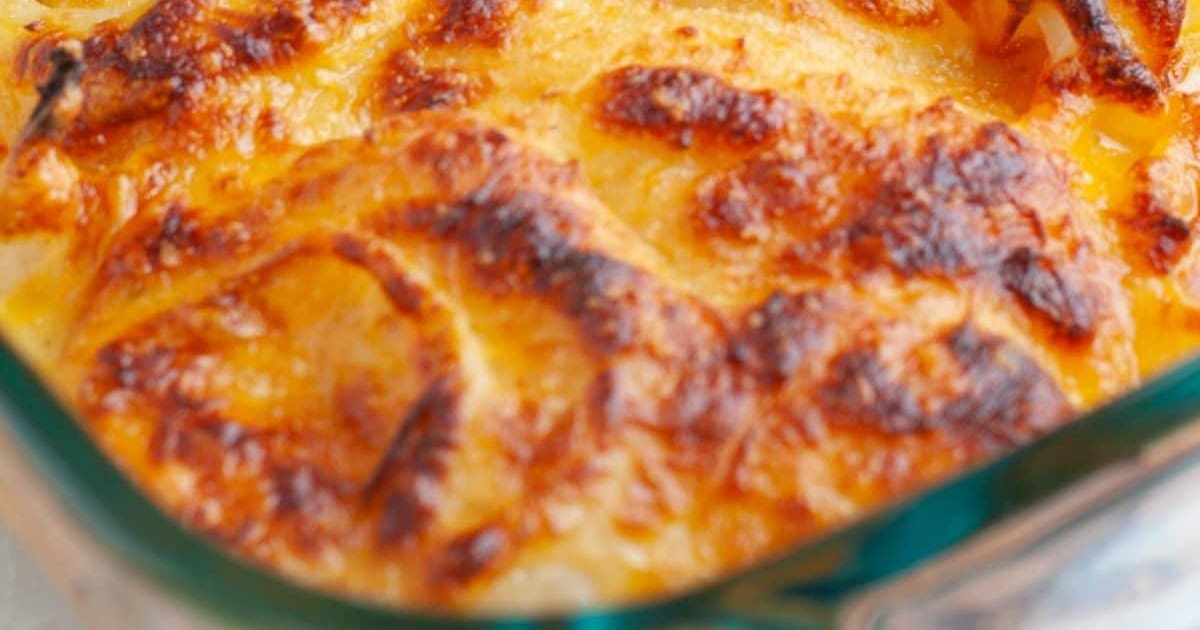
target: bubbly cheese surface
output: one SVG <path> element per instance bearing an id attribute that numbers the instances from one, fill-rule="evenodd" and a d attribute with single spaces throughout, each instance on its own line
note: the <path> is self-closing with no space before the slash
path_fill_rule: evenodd
<path id="1" fill-rule="evenodd" d="M 1059 426 L 1200 348 L 1200 255 L 1195 242 L 1200 111 L 1196 11 L 1179 0 L 12 0 L 0 5 L 0 327 L 65 400 L 116 463 L 168 512 L 217 543 L 296 580 L 389 604 L 462 610 L 558 610 L 659 597 L 739 569 Z"/>

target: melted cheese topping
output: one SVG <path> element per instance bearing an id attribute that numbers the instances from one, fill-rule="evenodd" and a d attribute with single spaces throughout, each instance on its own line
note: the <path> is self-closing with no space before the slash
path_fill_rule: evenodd
<path id="1" fill-rule="evenodd" d="M 1200 347 L 1200 262 L 1195 240 L 1199 32 L 1182 0 L 802 0 L 613 2 L 606 0 L 10 0 L 0 10 L 0 256 L 3 328 L 132 478 L 187 526 L 293 578 L 383 602 L 462 609 L 558 609 L 652 597 L 718 577 L 1057 426 Z"/>

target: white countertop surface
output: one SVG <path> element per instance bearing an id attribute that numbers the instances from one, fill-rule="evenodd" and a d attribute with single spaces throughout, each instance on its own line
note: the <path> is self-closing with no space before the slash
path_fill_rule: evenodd
<path id="1" fill-rule="evenodd" d="M 34 561 L 13 540 L 0 524 L 0 628 L 7 630 L 75 630 L 82 627 L 74 615 L 66 599 L 53 588 Z"/>

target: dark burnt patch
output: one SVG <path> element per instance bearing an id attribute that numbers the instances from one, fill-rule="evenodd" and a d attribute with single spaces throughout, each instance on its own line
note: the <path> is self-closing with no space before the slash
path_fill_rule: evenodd
<path id="1" fill-rule="evenodd" d="M 208 368 L 200 358 L 206 354 L 207 348 L 202 340 L 182 337 L 168 342 L 149 336 L 139 339 L 131 338 L 118 340 L 102 348 L 97 355 L 95 368 L 85 384 L 81 398 L 90 418 L 112 413 L 145 413 L 169 418 L 183 414 L 211 415 L 214 405 L 202 387 L 207 381 Z"/>
<path id="2" fill-rule="evenodd" d="M 1067 339 L 1084 339 L 1094 332 L 1099 305 L 1086 279 L 1069 261 L 1043 253 L 1050 238 L 1064 239 L 1069 245 L 1080 239 L 1063 216 L 1075 202 L 1068 178 L 1055 161 L 1032 147 L 1004 124 L 992 123 L 966 133 L 932 127 L 912 149 L 891 130 L 870 130 L 861 136 L 849 127 L 837 129 L 827 124 L 813 126 L 816 136 L 752 158 L 725 175 L 702 186 L 698 195 L 698 226 L 703 232 L 727 238 L 783 238 L 787 243 L 781 258 L 790 273 L 860 277 L 886 268 L 904 278 L 919 277 L 981 282 L 1017 295 L 1028 310 L 1049 322 Z M 926 114 L 956 120 L 949 112 L 934 109 Z"/>
<path id="3" fill-rule="evenodd" d="M 238 448 L 253 436 L 236 422 L 223 416 L 221 401 L 212 388 L 215 365 L 210 358 L 214 349 L 205 339 L 192 335 L 181 335 L 168 339 L 153 327 L 146 327 L 141 338 L 126 337 L 111 343 L 100 350 L 93 370 L 84 385 L 82 400 L 91 417 L 102 417 L 109 414 L 154 418 L 149 445 L 150 461 L 158 463 L 170 461 L 186 463 L 201 470 L 217 470 L 228 454 L 236 457 Z M 182 329 L 179 322 L 166 322 L 166 327 Z"/>
<path id="4" fill-rule="evenodd" d="M 259 437 L 248 432 L 242 425 L 213 414 L 207 417 L 173 414 L 164 417 L 160 423 L 156 425 L 150 441 L 150 452 L 152 460 L 156 463 L 170 462 L 183 463 L 200 468 L 214 469 L 227 459 L 235 459 L 244 454 L 242 448 Z"/>
<path id="5" fill-rule="evenodd" d="M 803 142 L 790 143 L 786 149 L 769 151 L 753 156 L 726 175 L 708 183 L 698 193 L 699 210 L 697 215 L 702 230 L 732 238 L 765 239 L 773 227 L 782 223 L 805 226 L 804 231 L 811 232 L 828 226 L 836 216 L 838 190 L 836 171 L 847 172 L 854 165 L 839 166 L 838 162 L 845 156 L 853 156 L 863 148 L 853 146 L 855 140 L 842 133 L 820 115 L 809 111 L 802 116 Z"/>
<path id="6" fill-rule="evenodd" d="M 377 511 L 376 532 L 377 540 L 384 546 L 403 545 L 412 541 L 428 527 L 436 511 L 436 497 L 431 495 L 431 488 L 435 487 L 445 473 L 446 459 L 456 444 L 456 430 L 460 420 L 458 384 L 454 377 L 442 377 L 435 380 L 406 412 L 399 427 L 371 477 L 361 491 L 362 499 Z"/>
<path id="7" fill-rule="evenodd" d="M 730 356 L 734 364 L 752 373 L 758 380 L 771 385 L 778 385 L 792 378 L 801 370 L 810 369 L 832 346 L 832 327 L 842 309 L 836 297 L 824 292 L 810 292 L 798 294 L 774 293 L 760 306 L 748 314 L 743 325 L 743 332 L 732 339 L 730 346 Z M 843 320 L 842 325 L 849 323 Z"/>
<path id="8" fill-rule="evenodd" d="M 638 378 L 611 370 L 602 371 L 590 385 L 586 396 L 587 425 L 590 432 L 575 440 L 577 445 L 606 445 L 625 428 L 634 426 L 656 436 L 671 447 L 663 456 L 677 470 L 699 470 L 709 466 L 727 441 L 756 416 L 758 382 L 742 360 L 732 358 L 736 352 L 753 352 L 749 348 L 729 349 L 729 338 L 708 339 L 708 344 L 668 357 L 648 356 L 666 376 L 667 389 L 649 396 Z"/>
<path id="9" fill-rule="evenodd" d="M 310 40 L 310 16 L 300 14 L 289 8 L 284 8 L 273 13 L 254 17 L 241 16 L 231 22 L 213 24 L 216 36 L 232 51 L 233 57 L 226 62 L 223 71 L 238 70 L 251 70 L 279 65 L 298 56 Z"/>
<path id="10" fill-rule="evenodd" d="M 1072 340 L 1088 339 L 1095 331 L 1095 309 L 1090 297 L 1065 278 L 1056 264 L 1049 258 L 1025 247 L 1020 247 L 1010 252 L 1001 265 L 999 273 L 1005 287 L 1029 309 L 1054 326 L 1055 330 Z"/>
<path id="11" fill-rule="evenodd" d="M 304 47 L 314 42 L 316 28 L 336 26 L 362 14 L 368 4 L 367 0 L 318 0 L 314 2 L 291 2 L 273 3 L 271 11 L 258 14 L 216 10 L 201 0 L 162 0 L 153 6 L 125 32 L 107 26 L 85 42 L 85 53 L 89 68 L 100 70 L 113 69 L 133 81 L 167 79 L 188 83 L 239 70 L 251 70 L 281 63 L 296 57 Z"/>
<path id="12" fill-rule="evenodd" d="M 905 276 L 922 275 L 957 276 L 995 266 L 1006 244 L 994 242 L 1002 224 L 1015 239 L 1036 243 L 1041 229 L 1036 212 L 1030 208 L 1012 207 L 1007 203 L 1022 187 L 1028 160 L 1017 137 L 1000 125 L 983 129 L 969 147 L 951 147 L 945 139 L 935 135 L 927 139 L 911 164 L 905 166 L 899 173 L 881 172 L 877 187 L 863 202 L 861 214 L 831 234 L 833 247 L 847 249 L 854 264 L 869 267 L 891 267 Z"/>
<path id="13" fill-rule="evenodd" d="M 207 220 L 196 210 L 177 202 L 168 205 L 160 217 L 146 215 L 131 223 L 117 236 L 101 264 L 97 279 L 101 286 L 128 278 L 149 276 L 162 271 L 233 258 L 251 252 L 265 237 L 266 217 L 253 211 L 235 219 Z"/>
<path id="14" fill-rule="evenodd" d="M 79 112 L 82 98 L 79 83 L 83 68 L 80 47 L 76 41 L 51 48 L 47 54 L 46 63 L 50 66 L 49 75 L 38 86 L 39 100 L 22 132 L 21 143 L 55 135 L 69 127 Z"/>
<path id="15" fill-rule="evenodd" d="M 331 478 L 320 470 L 308 464 L 294 464 L 273 466 L 267 476 L 269 489 L 268 504 L 275 515 L 287 517 L 314 517 L 319 514 L 330 504 L 343 499 L 349 492 L 349 487 L 345 480 Z"/>
<path id="16" fill-rule="evenodd" d="M 488 46 L 499 46 L 506 43 L 513 19 L 519 7 L 519 0 L 433 0 L 436 7 L 437 19 L 434 28 L 424 35 L 423 40 L 437 44 L 476 44 Z"/>
<path id="17" fill-rule="evenodd" d="M 352 234 L 337 234 L 332 239 L 332 250 L 342 258 L 370 272 L 391 301 L 397 312 L 405 314 L 419 314 L 426 296 L 426 291 L 415 283 L 396 265 L 394 260 L 367 239 Z"/>
<path id="18" fill-rule="evenodd" d="M 1096 92 L 1112 99 L 1129 103 L 1139 110 L 1158 110 L 1164 105 L 1161 85 L 1157 77 L 1133 51 L 1111 14 L 1105 0 L 1058 0 L 1057 3 L 1081 48 L 1080 58 L 1086 71 L 1087 85 Z"/>
<path id="19" fill-rule="evenodd" d="M 789 107 L 786 101 L 771 91 L 750 91 L 735 87 L 717 76 L 693 69 L 677 67 L 648 68 L 640 66 L 628 66 L 609 73 L 603 80 L 605 93 L 598 117 L 607 124 L 649 134 L 670 142 L 680 148 L 688 148 L 698 141 L 708 143 L 714 142 L 746 147 L 761 145 L 779 136 L 787 126 L 789 119 Z"/>
<path id="20" fill-rule="evenodd" d="M 498 563 L 514 544 L 511 533 L 504 526 L 492 524 L 484 526 L 457 536 L 433 557 L 427 581 L 434 590 L 445 590 L 463 586 L 483 574 Z"/>
<path id="21" fill-rule="evenodd" d="M 673 465 L 692 470 L 705 466 L 714 454 L 747 423 L 752 421 L 753 411 L 757 406 L 750 383 L 740 371 L 727 369 L 727 365 L 715 362 L 703 355 L 692 355 L 681 373 L 681 377 L 660 409 L 657 419 L 653 421 L 654 428 L 666 435 L 666 441 L 679 448 L 668 456 Z"/>
<path id="22" fill-rule="evenodd" d="M 891 434 L 904 434 L 932 426 L 932 415 L 922 408 L 914 393 L 888 371 L 875 348 L 866 347 L 848 350 L 836 357 L 830 366 L 830 375 L 827 385 L 821 392 L 822 400 L 834 422 L 873 427 Z"/>
<path id="23" fill-rule="evenodd" d="M 630 292 L 638 277 L 634 269 L 600 253 L 588 252 L 575 246 L 581 227 L 570 219 L 572 212 L 556 212 L 549 210 L 563 204 L 558 198 L 531 191 L 522 190 L 495 196 L 484 190 L 457 203 L 414 212 L 410 219 L 412 227 L 429 233 L 438 238 L 447 238 L 461 243 L 465 250 L 472 252 L 482 285 L 490 290 L 504 292 L 528 292 L 552 298 L 571 317 L 577 320 L 591 342 L 604 351 L 628 349 L 637 339 L 637 295 Z"/>
<path id="24" fill-rule="evenodd" d="M 1172 213 L 1150 206 L 1141 206 L 1140 211 L 1124 219 L 1123 243 L 1128 251 L 1141 258 L 1155 273 L 1164 274 L 1169 273 L 1186 251 L 1192 239 L 1193 231 L 1190 224 Z"/>
<path id="25" fill-rule="evenodd" d="M 560 197 L 528 189 L 511 189 L 493 182 L 454 202 L 437 202 L 386 214 L 377 220 L 377 228 L 386 233 L 400 229 L 428 234 L 433 238 L 453 244 L 460 253 L 468 256 L 480 287 L 497 294 L 527 294 L 549 300 L 563 315 L 576 322 L 582 335 L 595 350 L 605 353 L 629 351 L 647 338 L 649 321 L 681 322 L 686 312 L 666 301 L 656 290 L 657 282 L 643 271 L 598 251 L 591 251 L 579 244 L 586 230 L 581 218 L 582 212 Z M 667 328 L 669 336 L 684 335 L 682 323 L 678 329 Z"/>
<path id="26" fill-rule="evenodd" d="M 1187 250 L 1192 240 L 1193 229 L 1186 213 L 1185 202 L 1176 195 L 1170 182 L 1177 179 L 1168 163 L 1156 160 L 1144 160 L 1136 164 L 1131 172 L 1134 182 L 1134 190 L 1127 210 L 1121 214 L 1119 235 L 1127 256 L 1134 262 L 1158 274 L 1165 274 L 1171 271 Z"/>
<path id="27" fill-rule="evenodd" d="M 430 307 L 421 298 L 421 289 L 404 278 L 383 252 L 343 235 L 287 249 L 285 253 L 225 283 L 222 291 L 198 302 L 178 306 L 132 327 L 99 351 L 80 391 L 81 408 L 97 422 L 114 417 L 143 423 L 149 434 L 149 460 L 156 465 L 171 462 L 185 465 L 198 479 L 197 497 L 222 504 L 217 520 L 203 510 L 184 511 L 180 517 L 197 528 L 237 545 L 246 530 L 280 536 L 300 552 L 317 552 L 320 544 L 347 535 L 345 513 L 361 513 L 358 523 L 374 526 L 383 544 L 404 544 L 430 521 L 447 454 L 453 448 L 458 418 L 458 394 L 451 352 Z M 262 292 L 288 261 L 334 256 L 370 273 L 389 297 L 397 316 L 414 318 L 422 339 L 406 349 L 422 394 L 396 394 L 391 377 L 408 378 L 401 374 L 381 372 L 352 361 L 339 368 L 339 382 L 289 390 L 280 408 L 288 413 L 261 427 L 256 419 L 239 418 L 238 391 L 245 383 L 229 378 L 244 367 L 236 357 L 249 338 L 264 344 L 286 343 L 295 333 Z M 337 358 L 299 355 L 302 360 L 333 361 Z M 277 356 L 269 350 L 261 355 L 266 362 Z"/>
<path id="28" fill-rule="evenodd" d="M 1058 0 L 1068 22 L 1083 48 L 1082 55 L 1090 76 L 1103 94 L 1133 104 L 1143 110 L 1162 107 L 1161 86 L 1156 77 L 1134 53 L 1108 11 L 1107 4 L 1102 0 Z"/>
<path id="29" fill-rule="evenodd" d="M 481 91 L 479 83 L 462 72 L 452 68 L 426 68 L 412 53 L 405 51 L 392 56 L 386 63 L 381 81 L 382 109 L 388 113 L 403 113 L 434 109 L 458 109 L 470 103 Z"/>
<path id="30" fill-rule="evenodd" d="M 578 184 L 578 174 L 575 169 L 557 164 L 525 151 L 501 131 L 491 127 L 469 126 L 422 134 L 411 143 L 408 153 L 413 161 L 428 169 L 438 186 L 449 191 L 461 191 L 464 195 L 474 189 L 496 190 L 500 187 L 533 186 L 548 190 L 571 187 Z"/>
<path id="31" fill-rule="evenodd" d="M 869 345 L 848 349 L 832 361 L 828 379 L 818 397 L 830 422 L 897 435 L 936 431 L 956 436 L 989 450 L 1025 442 L 1070 417 L 1073 410 L 1053 379 L 1025 354 L 1004 339 L 981 332 L 970 325 L 957 326 L 934 341 L 940 357 L 947 359 L 943 374 L 927 374 L 915 368 L 915 358 L 911 355 L 888 364 L 876 347 Z"/>
<path id="32" fill-rule="evenodd" d="M 1000 337 L 984 333 L 969 324 L 950 330 L 943 340 L 963 373 L 962 388 L 938 410 L 938 423 L 953 427 L 966 427 L 984 434 L 1005 446 L 1017 444 L 1033 439 L 1051 427 L 1070 418 L 1075 411 L 1051 376 L 1014 345 Z"/>
<path id="33" fill-rule="evenodd" d="M 156 3 L 125 31 L 114 23 L 103 23 L 83 44 L 85 71 L 82 78 L 83 108 L 76 133 L 78 142 L 84 142 L 89 132 L 100 132 L 105 127 L 118 126 L 157 114 L 174 104 L 188 102 L 211 80 L 279 66 L 295 59 L 329 35 L 331 29 L 336 29 L 364 12 L 368 0 L 318 0 L 314 2 L 288 2 L 266 5 L 264 13 L 241 13 L 216 9 L 203 0 L 162 0 Z"/>
<path id="34" fill-rule="evenodd" d="M 264 429 L 248 427 L 224 415 L 224 405 L 215 380 L 214 344 L 202 335 L 188 334 L 189 319 L 166 317 L 102 348 L 80 396 L 87 417 L 94 421 L 107 416 L 145 419 L 149 424 L 148 454 L 151 465 L 175 464 L 185 466 L 196 475 L 195 494 L 179 507 L 181 521 L 206 535 L 229 544 L 241 544 L 251 529 L 287 542 L 300 552 L 312 552 L 331 537 L 322 524 L 323 516 L 352 493 L 352 483 L 305 460 L 303 453 L 312 447 L 311 440 L 284 427 Z M 218 512 L 201 508 L 206 501 L 222 505 Z"/>

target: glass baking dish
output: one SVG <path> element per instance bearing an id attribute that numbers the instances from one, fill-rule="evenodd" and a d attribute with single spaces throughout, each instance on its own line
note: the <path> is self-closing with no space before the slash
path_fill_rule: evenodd
<path id="1" fill-rule="evenodd" d="M 1061 523 L 1165 469 L 1173 457 L 1132 458 L 1200 414 L 1200 357 L 1180 364 L 1126 396 L 1097 409 L 1040 440 L 863 516 L 846 526 L 732 576 L 673 597 L 637 605 L 540 618 L 465 618 L 442 612 L 399 610 L 353 601 L 287 581 L 235 559 L 179 527 L 136 490 L 93 444 L 86 433 L 10 347 L 0 342 L 0 408 L 8 430 L 0 433 L 0 515 L 74 602 L 90 625 L 128 628 L 134 619 L 143 627 L 208 627 L 212 626 L 409 628 L 466 626 L 607 628 L 676 625 L 680 627 L 817 626 L 849 621 L 856 625 L 874 625 L 872 611 L 912 597 L 913 589 L 964 573 L 963 564 L 952 559 L 997 532 L 1025 524 L 1025 533 L 1008 538 L 1026 542 L 1050 527 L 1036 525 L 1036 514 L 1050 503 L 1059 505 L 1051 522 Z M 892 579 L 909 571 L 917 586 L 896 588 L 910 579 Z M 1091 498 L 1084 501 L 1061 507 L 1065 496 Z M 1083 491 L 1090 484 L 1104 491 Z"/>

